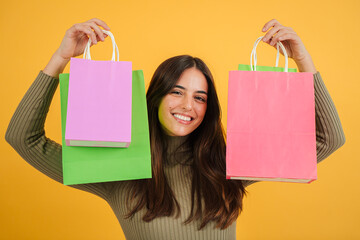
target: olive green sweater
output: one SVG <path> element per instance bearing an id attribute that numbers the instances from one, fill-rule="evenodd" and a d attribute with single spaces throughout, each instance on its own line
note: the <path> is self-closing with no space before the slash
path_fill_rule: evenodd
<path id="1" fill-rule="evenodd" d="M 180 217 L 159 217 L 148 223 L 141 220 L 145 210 L 138 211 L 132 219 L 123 218 L 128 211 L 125 204 L 126 196 L 126 182 L 114 182 L 72 185 L 72 187 L 92 193 L 104 199 L 111 207 L 117 217 L 127 239 L 133 240 L 138 239 L 156 240 L 169 239 L 173 240 L 200 239 L 236 239 L 236 222 L 224 230 L 214 228 L 215 224 L 210 222 L 203 230 L 197 230 L 200 222 L 183 223 L 190 213 L 191 201 L 191 174 L 190 167 L 179 164 L 176 161 L 187 157 L 186 152 L 173 152 L 183 140 L 181 137 L 173 137 L 169 139 L 168 163 L 165 168 L 165 173 L 174 194 L 179 203 L 181 211 Z M 45 136 L 44 124 L 55 91 L 60 80 L 47 75 L 41 71 L 21 101 L 12 118 L 6 133 L 6 140 L 26 161 L 37 169 L 56 181 L 62 183 L 62 146 Z M 345 138 L 339 118 L 335 107 L 319 73 L 314 75 L 316 122 L 317 162 L 323 160 L 338 148 L 344 144 Z M 246 187 L 255 181 L 243 181 Z"/>

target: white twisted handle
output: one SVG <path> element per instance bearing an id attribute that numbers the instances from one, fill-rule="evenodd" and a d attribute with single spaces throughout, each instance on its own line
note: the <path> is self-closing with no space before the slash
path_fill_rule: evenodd
<path id="1" fill-rule="evenodd" d="M 111 40 L 112 40 L 113 52 L 111 61 L 115 61 L 115 50 L 116 48 L 117 57 L 117 61 L 119 61 L 119 51 L 115 41 L 115 39 L 113 35 L 110 31 L 102 30 L 103 32 L 109 36 L 110 36 Z M 85 48 L 83 56 L 83 59 L 87 59 L 91 60 L 90 50 L 91 42 L 92 42 L 90 38 Z"/>
<path id="2" fill-rule="evenodd" d="M 255 41 L 254 46 L 251 53 L 250 61 L 251 71 L 256 71 L 257 59 L 256 49 L 259 43 L 262 39 L 264 37 L 260 37 Z M 284 54 L 285 60 L 285 72 L 288 72 L 288 56 L 285 48 L 281 42 L 278 42 L 277 45 L 277 50 L 276 63 L 276 67 L 278 67 L 279 57 L 279 46 L 280 46 Z M 253 63 L 254 60 L 254 65 Z"/>

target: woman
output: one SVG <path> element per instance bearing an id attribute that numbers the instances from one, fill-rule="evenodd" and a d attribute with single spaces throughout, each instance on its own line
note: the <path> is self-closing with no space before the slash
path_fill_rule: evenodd
<path id="1" fill-rule="evenodd" d="M 114 182 L 74 185 L 72 187 L 95 194 L 106 200 L 115 212 L 127 239 L 236 239 L 236 220 L 242 208 L 242 199 L 246 193 L 245 188 L 255 182 L 251 181 L 234 181 L 225 179 L 225 142 L 220 117 L 220 108 L 211 73 L 202 60 L 185 55 L 168 59 L 160 65 L 154 74 L 147 93 L 148 110 L 151 144 L 153 178 L 145 180 Z M 46 67 L 39 74 L 19 105 L 11 121 L 6 134 L 6 139 L 25 160 L 36 168 L 62 184 L 61 145 L 47 138 L 44 131 L 44 124 L 51 101 L 58 84 L 58 76 L 63 70 L 71 58 L 82 54 L 89 37 L 96 44 L 106 38 L 100 27 L 110 30 L 106 23 L 98 19 L 92 19 L 84 23 L 76 24 L 68 29 L 60 46 L 54 54 Z M 346 142 L 337 112 L 323 82 L 312 61 L 310 56 L 297 34 L 290 28 L 282 26 L 277 20 L 271 20 L 262 28 L 265 33 L 263 41 L 273 46 L 279 41 L 283 42 L 290 58 L 294 59 L 300 71 L 312 72 L 314 76 L 316 113 L 317 159 L 319 163 Z"/>

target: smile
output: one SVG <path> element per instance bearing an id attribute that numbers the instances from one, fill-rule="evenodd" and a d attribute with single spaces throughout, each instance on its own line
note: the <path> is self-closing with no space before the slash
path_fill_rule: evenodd
<path id="1" fill-rule="evenodd" d="M 183 121 L 187 123 L 189 123 L 193 120 L 191 119 L 193 118 L 179 114 L 173 114 L 173 115 L 176 119 L 177 120 Z"/>

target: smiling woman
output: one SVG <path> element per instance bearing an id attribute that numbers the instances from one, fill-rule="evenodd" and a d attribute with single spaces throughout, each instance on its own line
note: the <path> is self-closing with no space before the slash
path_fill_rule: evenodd
<path id="1" fill-rule="evenodd" d="M 162 100 L 159 107 L 159 120 L 164 131 L 171 136 L 186 136 L 192 132 L 200 125 L 204 118 L 207 106 L 207 93 L 208 85 L 205 77 L 203 73 L 195 67 L 185 70 L 180 77 L 175 86 Z"/>
<path id="2" fill-rule="evenodd" d="M 211 72 L 201 59 L 185 55 L 171 58 L 163 62 L 156 70 L 150 84 L 147 94 L 148 118 L 149 123 L 153 178 L 140 180 L 97 183 L 76 185 L 70 186 L 94 194 L 104 199 L 111 206 L 119 221 L 127 239 L 170 239 L 174 240 L 197 239 L 236 239 L 236 220 L 243 208 L 243 199 L 246 193 L 245 188 L 254 181 L 227 180 L 225 174 L 225 157 L 226 152 L 225 137 L 221 122 L 221 111 Z M 92 19 L 84 23 L 76 24 L 67 30 L 61 45 L 44 69 L 40 73 L 23 98 L 10 122 L 5 138 L 17 152 L 30 164 L 56 181 L 62 183 L 62 146 L 45 136 L 44 125 L 51 101 L 59 82 L 58 77 L 72 57 L 82 54 L 89 39 L 93 42 L 104 41 L 105 37 L 100 27 L 110 30 L 108 26 L 100 19 Z M 335 107 L 323 82 L 301 40 L 293 30 L 285 27 L 274 19 L 265 24 L 263 31 L 268 31 L 263 40 L 273 46 L 275 42 L 282 40 L 301 71 L 313 72 L 315 93 L 317 160 L 321 161 L 346 142 L 343 130 Z"/>
<path id="3" fill-rule="evenodd" d="M 242 201 L 245 191 L 242 181 L 227 181 L 225 175 L 225 140 L 221 120 L 221 111 L 211 72 L 201 59 L 183 54 L 166 60 L 156 70 L 150 84 L 147 94 L 147 99 L 152 159 L 153 179 L 129 181 L 130 191 L 128 202 L 137 202 L 127 217 L 137 216 L 139 211 L 144 210 L 142 220 L 147 221 L 159 221 L 159 217 L 172 217 L 176 211 L 180 215 L 181 223 L 187 223 L 184 229 L 203 229 L 208 224 L 213 226 L 209 230 L 214 236 L 224 234 L 228 236 L 235 236 L 235 225 L 233 224 L 242 208 Z M 168 163 L 177 163 L 178 170 L 174 173 L 168 174 Z M 181 187 L 170 185 L 175 182 L 182 182 Z M 180 196 L 185 194 L 185 201 L 178 202 Z M 213 228 L 214 227 L 221 229 L 228 228 L 224 233 Z M 188 173 L 186 178 L 178 174 L 182 172 Z M 191 233 L 196 235 L 202 232 L 195 232 Z"/>

